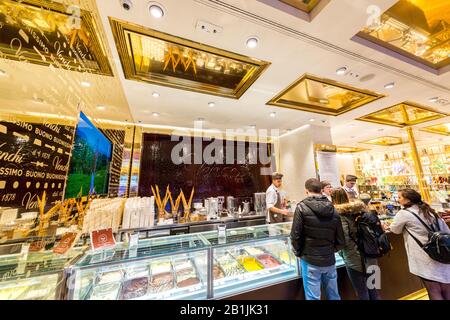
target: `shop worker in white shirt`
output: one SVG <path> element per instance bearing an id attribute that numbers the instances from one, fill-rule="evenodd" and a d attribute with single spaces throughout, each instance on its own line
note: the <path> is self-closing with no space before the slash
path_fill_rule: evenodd
<path id="1" fill-rule="evenodd" d="M 350 201 L 351 202 L 356 201 L 358 198 L 359 200 L 359 193 L 355 187 L 357 179 L 357 177 L 353 175 L 347 175 L 345 181 L 346 179 L 345 184 L 343 188 L 346 192 Z"/>
<path id="2" fill-rule="evenodd" d="M 268 212 L 267 220 L 271 223 L 278 223 L 284 221 L 284 217 L 289 215 L 289 211 L 283 208 L 283 203 L 285 200 L 281 193 L 282 180 L 283 174 L 276 172 L 272 173 L 272 183 L 266 192 L 266 204 Z"/>

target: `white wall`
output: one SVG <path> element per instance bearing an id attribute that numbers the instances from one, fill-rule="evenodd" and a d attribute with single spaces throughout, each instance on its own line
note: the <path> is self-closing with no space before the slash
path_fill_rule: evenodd
<path id="1" fill-rule="evenodd" d="M 305 193 L 304 184 L 307 179 L 312 178 L 316 178 L 316 171 L 314 155 L 314 143 L 327 144 L 331 144 L 331 134 L 329 128 L 306 125 L 287 134 L 280 137 L 278 143 L 279 156 L 278 170 L 284 174 L 283 185 L 289 199 L 295 200 L 299 201 L 305 197 Z"/>
<path id="2" fill-rule="evenodd" d="M 340 176 L 344 175 L 345 176 L 349 174 L 352 175 L 356 175 L 356 173 L 354 165 L 353 155 L 349 154 L 338 154 L 337 156 L 339 171 Z"/>

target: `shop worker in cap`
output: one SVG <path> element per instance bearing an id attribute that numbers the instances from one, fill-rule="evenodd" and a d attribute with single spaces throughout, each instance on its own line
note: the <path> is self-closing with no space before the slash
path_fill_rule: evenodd
<path id="1" fill-rule="evenodd" d="M 280 189 L 282 185 L 282 179 L 283 175 L 275 171 L 272 175 L 272 183 L 266 192 L 266 204 L 268 212 L 268 216 L 267 219 L 270 223 L 274 223 L 283 222 L 283 217 L 289 215 L 289 211 L 284 209 L 283 210 L 283 205 L 284 199 L 282 199 L 282 195 L 280 193 Z"/>
<path id="2" fill-rule="evenodd" d="M 359 200 L 359 194 L 355 187 L 356 185 L 357 177 L 353 175 L 347 175 L 346 178 L 345 184 L 343 188 L 346 192 L 350 201 L 351 202 L 356 201 L 358 198 Z"/>

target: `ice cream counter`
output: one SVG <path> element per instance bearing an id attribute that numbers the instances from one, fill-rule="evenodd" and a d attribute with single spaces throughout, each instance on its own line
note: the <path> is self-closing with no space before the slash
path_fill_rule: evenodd
<path id="1" fill-rule="evenodd" d="M 298 261 L 292 252 L 289 237 L 290 227 L 281 224 L 255 226 L 225 230 L 223 234 L 214 231 L 141 240 L 136 248 L 123 248 L 119 246 L 113 249 L 101 252 L 87 252 L 72 266 L 67 271 L 67 298 L 79 300 L 94 299 L 106 299 L 110 300 L 121 299 L 220 299 L 298 278 L 299 274 Z"/>

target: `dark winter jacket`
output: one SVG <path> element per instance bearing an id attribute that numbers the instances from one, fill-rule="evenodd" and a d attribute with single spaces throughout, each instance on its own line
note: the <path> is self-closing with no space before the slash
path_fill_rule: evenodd
<path id="1" fill-rule="evenodd" d="M 366 209 L 364 204 L 361 202 L 355 202 L 346 204 L 336 205 L 335 207 L 340 216 L 344 232 L 345 240 L 346 244 L 340 253 L 347 267 L 360 272 L 364 271 L 363 259 L 358 249 L 356 244 L 357 234 L 357 229 L 355 221 L 356 218 L 365 212 Z"/>
<path id="2" fill-rule="evenodd" d="M 291 235 L 291 241 L 296 256 L 301 258 L 306 262 L 315 266 L 322 267 L 331 266 L 335 264 L 335 252 L 341 249 L 345 246 L 345 239 L 340 218 L 332 204 L 324 195 L 320 197 L 309 197 L 303 200 L 297 205 L 292 226 Z"/>

